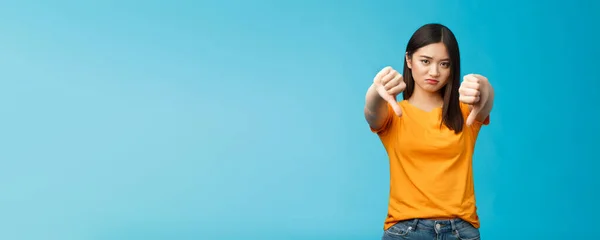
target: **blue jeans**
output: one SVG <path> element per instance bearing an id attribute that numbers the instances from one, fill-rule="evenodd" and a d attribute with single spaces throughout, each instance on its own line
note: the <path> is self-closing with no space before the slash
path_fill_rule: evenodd
<path id="1" fill-rule="evenodd" d="M 461 219 L 441 220 L 412 219 L 410 220 L 400 221 L 383 232 L 384 234 L 381 240 L 395 240 L 399 239 L 418 240 L 479 240 L 480 236 L 479 229 L 475 228 L 468 222 Z"/>

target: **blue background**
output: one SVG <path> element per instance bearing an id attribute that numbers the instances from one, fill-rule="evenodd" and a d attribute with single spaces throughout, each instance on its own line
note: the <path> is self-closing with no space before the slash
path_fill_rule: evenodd
<path id="1" fill-rule="evenodd" d="M 364 94 L 377 71 L 389 64 L 401 70 L 404 46 L 415 29 L 428 22 L 440 22 L 450 27 L 458 37 L 463 60 L 463 74 L 474 72 L 487 76 L 496 88 L 497 98 L 491 125 L 482 130 L 475 155 L 476 188 L 483 239 L 558 239 L 593 236 L 600 212 L 594 199 L 600 182 L 596 172 L 600 155 L 597 150 L 599 77 L 597 59 L 600 54 L 597 29 L 599 4 L 588 1 L 541 1 L 526 3 L 512 1 L 228 1 L 214 1 L 26 1 L 0 2 L 0 239 L 130 239 L 380 239 L 387 208 L 389 173 L 385 152 L 376 136 L 370 132 L 363 117 Z"/>

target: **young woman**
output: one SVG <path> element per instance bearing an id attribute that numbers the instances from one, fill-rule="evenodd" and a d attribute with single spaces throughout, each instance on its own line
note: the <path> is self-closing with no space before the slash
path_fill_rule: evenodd
<path id="1" fill-rule="evenodd" d="M 390 192 L 387 215 L 384 224 L 383 239 L 479 239 L 479 225 L 474 190 L 472 166 L 472 158 L 477 137 L 481 127 L 488 124 L 494 98 L 494 91 L 487 78 L 476 74 L 464 75 L 462 85 L 460 79 L 460 57 L 458 44 L 453 33 L 446 26 L 439 24 L 427 24 L 418 29 L 409 40 L 404 58 L 404 67 L 402 75 L 390 67 L 383 68 L 376 76 L 366 94 L 365 117 L 372 131 L 378 135 L 389 157 L 390 175 Z M 402 92 L 404 100 L 398 102 L 395 97 Z"/>

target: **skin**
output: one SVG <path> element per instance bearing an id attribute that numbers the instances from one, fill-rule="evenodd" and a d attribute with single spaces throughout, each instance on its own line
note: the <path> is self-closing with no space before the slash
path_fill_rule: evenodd
<path id="1" fill-rule="evenodd" d="M 449 81 L 450 71 L 450 62 L 445 45 L 441 43 L 435 43 L 420 48 L 411 56 L 406 55 L 407 65 L 411 69 L 415 85 L 414 93 L 408 101 L 413 105 L 426 111 L 443 106 L 443 100 L 439 91 Z M 367 92 L 364 111 L 366 120 L 372 128 L 377 129 L 381 127 L 387 117 L 387 103 L 392 106 L 397 116 L 402 116 L 402 112 L 396 100 L 396 96 L 405 90 L 406 86 L 400 73 L 393 68 L 388 66 L 378 72 Z M 470 105 L 470 113 L 466 122 L 468 126 L 476 120 L 481 122 L 485 120 L 492 110 L 494 99 L 494 90 L 486 77 L 478 74 L 469 74 L 464 76 L 459 91 L 459 100 Z"/>
<path id="2" fill-rule="evenodd" d="M 415 82 L 415 88 L 412 96 L 408 101 L 413 105 L 426 111 L 430 111 L 443 105 L 443 100 L 439 92 L 441 88 L 447 84 L 451 73 L 450 66 L 450 60 L 445 47 L 442 43 L 435 43 L 423 47 L 419 49 L 411 56 L 405 55 L 408 67 L 412 70 L 412 76 Z M 428 82 L 428 80 L 435 80 L 435 83 Z"/>
<path id="3" fill-rule="evenodd" d="M 397 116 L 402 116 L 402 111 L 396 100 L 396 96 L 406 89 L 406 84 L 404 83 L 401 75 L 396 70 L 389 66 L 382 69 L 375 77 L 372 84 L 369 88 L 366 94 L 366 101 L 364 111 L 365 117 L 368 123 L 372 128 L 377 129 L 382 126 L 389 113 L 387 110 L 387 104 L 389 104 L 393 107 L 394 111 Z"/>

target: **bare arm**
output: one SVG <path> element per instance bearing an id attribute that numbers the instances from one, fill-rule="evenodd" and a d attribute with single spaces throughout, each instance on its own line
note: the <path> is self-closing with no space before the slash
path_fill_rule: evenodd
<path id="1" fill-rule="evenodd" d="M 388 110 L 387 101 L 382 98 L 377 91 L 373 83 L 368 89 L 366 95 L 364 111 L 366 121 L 367 121 L 371 128 L 378 129 L 382 127 L 389 114 L 390 114 Z"/>
<path id="2" fill-rule="evenodd" d="M 483 122 L 490 114 L 492 110 L 494 102 L 494 97 L 495 95 L 493 86 L 491 85 L 487 79 L 482 83 L 482 97 L 485 97 L 484 103 L 481 108 L 481 109 L 476 116 L 476 120 L 480 122 Z"/>
<path id="3" fill-rule="evenodd" d="M 391 113 L 388 109 L 388 103 L 392 108 L 397 116 L 401 116 L 402 112 L 401 109 L 396 100 L 396 96 L 405 89 L 406 85 L 403 81 L 402 76 L 395 70 L 391 67 L 388 66 L 379 71 L 375 77 L 372 84 L 369 88 L 366 94 L 364 112 L 366 120 L 372 129 L 379 129 L 384 126 L 385 123 Z"/>

